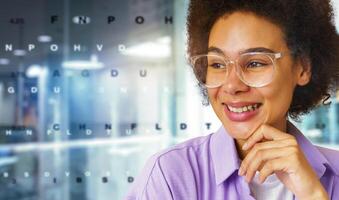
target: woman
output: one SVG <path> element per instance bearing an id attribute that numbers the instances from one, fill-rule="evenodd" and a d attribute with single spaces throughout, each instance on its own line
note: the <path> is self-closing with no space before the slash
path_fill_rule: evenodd
<path id="1" fill-rule="evenodd" d="M 300 199 L 339 199 L 339 152 L 314 146 L 287 119 L 287 115 L 295 119 L 314 108 L 326 95 L 338 79 L 338 38 L 333 21 L 333 13 L 328 0 L 218 0 L 211 1 L 202 0 L 191 0 L 189 8 L 187 25 L 188 29 L 188 52 L 195 73 L 202 91 L 223 125 L 218 132 L 203 137 L 195 138 L 170 148 L 155 155 L 148 161 L 142 173 L 128 194 L 127 199 L 172 199 L 185 200 L 204 199 L 208 200 L 217 199 Z"/>

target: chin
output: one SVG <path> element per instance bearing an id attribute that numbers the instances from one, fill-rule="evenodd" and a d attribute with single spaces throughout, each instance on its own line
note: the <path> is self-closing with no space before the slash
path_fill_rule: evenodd
<path id="1" fill-rule="evenodd" d="M 229 113 L 231 112 L 223 107 L 221 117 L 223 125 L 226 130 L 230 136 L 236 139 L 246 139 L 250 137 L 259 126 L 268 121 L 268 117 L 262 105 L 260 108 L 253 113 L 252 116 L 246 115 L 248 116 L 244 116 L 244 113 L 237 114 L 233 113 Z"/>
<path id="2" fill-rule="evenodd" d="M 262 122 L 244 123 L 224 122 L 226 123 L 223 123 L 224 128 L 225 128 L 229 135 L 235 139 L 244 139 L 244 140 L 251 136 L 256 129 L 262 124 Z"/>

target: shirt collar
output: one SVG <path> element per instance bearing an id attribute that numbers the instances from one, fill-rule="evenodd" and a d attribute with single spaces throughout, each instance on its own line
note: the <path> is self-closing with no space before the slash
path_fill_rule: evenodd
<path id="1" fill-rule="evenodd" d="M 297 129 L 291 122 L 287 121 L 287 132 L 295 136 L 296 139 L 306 158 L 312 167 L 315 171 L 319 179 L 323 176 L 325 172 L 327 167 L 329 167 L 333 172 L 337 173 L 336 168 L 332 166 L 332 165 L 325 156 L 321 153 L 319 149 L 315 146 Z"/>
<path id="2" fill-rule="evenodd" d="M 211 136 L 211 142 L 210 146 L 211 150 L 211 156 L 214 168 L 216 183 L 217 185 L 221 183 L 230 177 L 235 171 L 239 169 L 240 165 L 240 159 L 237 152 L 234 139 L 227 133 L 222 125 L 217 132 Z M 295 136 L 298 143 L 308 161 L 315 171 L 319 178 L 323 176 L 325 172 L 326 168 L 325 166 L 329 166 L 333 171 L 334 169 L 322 153 L 295 127 L 291 122 L 287 121 L 287 132 Z"/>
<path id="3" fill-rule="evenodd" d="M 240 161 L 236 148 L 234 140 L 226 131 L 222 125 L 215 134 L 212 135 L 211 140 L 210 149 L 211 147 L 211 156 L 214 168 L 216 183 L 217 185 L 221 183 L 229 177 L 235 170 L 239 169 L 240 164 L 239 166 Z"/>

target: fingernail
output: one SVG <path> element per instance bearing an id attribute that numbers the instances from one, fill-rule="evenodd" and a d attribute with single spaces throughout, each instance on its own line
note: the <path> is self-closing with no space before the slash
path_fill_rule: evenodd
<path id="1" fill-rule="evenodd" d="M 247 142 L 242 146 L 242 150 L 246 150 L 248 146 Z"/>

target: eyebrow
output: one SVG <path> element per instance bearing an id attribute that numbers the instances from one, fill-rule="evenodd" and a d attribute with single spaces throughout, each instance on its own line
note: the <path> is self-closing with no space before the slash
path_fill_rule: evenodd
<path id="1" fill-rule="evenodd" d="M 253 47 L 255 48 L 251 48 L 243 50 L 239 52 L 240 55 L 246 53 L 257 52 L 270 53 L 274 53 L 276 52 L 271 49 L 270 49 L 263 47 Z M 211 52 L 212 52 L 224 55 L 224 52 L 220 49 L 216 47 L 212 46 L 208 48 L 208 53 Z"/>

